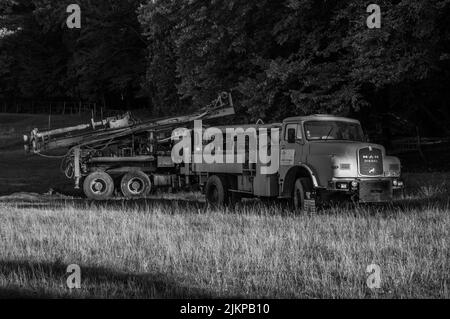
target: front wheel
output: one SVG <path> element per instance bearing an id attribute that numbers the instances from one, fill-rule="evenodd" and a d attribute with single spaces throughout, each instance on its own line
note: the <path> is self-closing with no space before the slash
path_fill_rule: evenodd
<path id="1" fill-rule="evenodd" d="M 86 196 L 91 199 L 98 200 L 104 200 L 108 199 L 113 195 L 114 189 L 114 182 L 111 176 L 105 172 L 101 171 L 97 171 L 92 173 L 85 178 L 83 185 L 83 189 Z"/>
<path id="2" fill-rule="evenodd" d="M 295 212 L 300 213 L 304 211 L 304 202 L 305 194 L 303 186 L 300 178 L 298 178 L 295 182 L 293 190 L 292 199 L 292 208 Z"/>

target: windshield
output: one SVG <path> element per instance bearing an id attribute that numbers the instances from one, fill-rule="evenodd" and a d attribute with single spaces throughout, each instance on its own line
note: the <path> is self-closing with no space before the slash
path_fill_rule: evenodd
<path id="1" fill-rule="evenodd" d="M 348 122 L 340 121 L 309 121 L 305 123 L 305 130 L 306 136 L 308 140 L 343 140 L 363 142 L 364 138 L 363 132 L 360 124 Z"/>

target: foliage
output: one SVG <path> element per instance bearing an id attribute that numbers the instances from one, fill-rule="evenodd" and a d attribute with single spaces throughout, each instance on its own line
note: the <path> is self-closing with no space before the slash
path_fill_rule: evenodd
<path id="1" fill-rule="evenodd" d="M 449 81 L 450 36 L 447 18 L 450 13 L 450 0 L 380 0 L 382 29 L 370 29 L 366 26 L 367 4 L 356 0 L 189 0 L 147 0 L 142 4 L 139 0 L 79 1 L 83 14 L 82 29 L 78 31 L 65 29 L 66 5 L 71 1 L 31 0 L 7 0 L 0 7 L 0 29 L 14 30 L 12 35 L 0 37 L 0 93 L 4 96 L 66 96 L 111 104 L 118 100 L 135 101 L 138 96 L 148 96 L 154 115 L 176 114 L 208 104 L 221 90 L 233 91 L 239 112 L 250 119 L 279 120 L 286 116 L 323 112 L 357 116 L 373 123 L 382 117 L 383 128 L 392 126 L 387 117 L 393 115 L 406 120 L 411 128 L 420 125 L 437 134 L 448 133 L 450 93 L 447 89 Z"/>
<path id="2" fill-rule="evenodd" d="M 140 34 L 140 27 L 135 12 L 139 1 L 98 1 L 94 2 L 86 0 L 79 1 L 82 11 L 82 30 L 69 30 L 65 24 L 67 18 L 66 7 L 73 1 L 32 0 L 24 13 L 16 6 L 10 7 L 9 14 L 2 21 L 2 25 L 6 25 L 15 16 L 21 16 L 20 29 L 16 29 L 12 35 L 3 38 L 0 42 L 5 48 L 2 61 L 14 60 L 15 69 L 11 73 L 17 85 L 16 90 L 24 97 L 66 97 L 85 99 L 95 101 L 121 99 L 132 99 L 140 92 L 140 82 L 144 67 L 144 51 L 145 43 Z"/>
<path id="3" fill-rule="evenodd" d="M 448 82 L 448 24 L 444 22 L 449 10 L 449 1 L 381 1 L 382 15 L 382 28 L 378 30 L 366 28 L 366 4 L 359 1 L 292 0 L 286 1 L 224 0 L 208 1 L 196 0 L 188 1 L 166 0 L 157 2 L 149 1 L 140 9 L 140 20 L 145 29 L 152 30 L 146 34 L 150 44 L 163 37 L 165 42 L 164 51 L 171 47 L 170 60 L 176 59 L 176 72 L 163 72 L 149 64 L 147 71 L 157 78 L 159 73 L 166 83 L 177 83 L 178 93 L 184 98 L 191 98 L 195 104 L 204 104 L 219 90 L 233 90 L 239 97 L 241 111 L 248 114 L 251 119 L 280 119 L 288 115 L 321 112 L 345 114 L 369 110 L 382 113 L 393 112 L 412 113 L 408 104 L 395 105 L 395 98 L 402 98 L 407 90 L 417 86 L 433 87 L 439 78 Z M 438 92 L 436 98 L 449 102 L 448 95 L 444 90 Z M 449 117 L 449 112 L 441 108 L 441 115 Z M 150 60 L 162 52 L 156 54 L 149 52 Z M 411 100 L 417 99 L 417 95 L 412 93 Z M 389 92 L 398 91 L 397 95 Z M 388 96 L 388 101 L 381 97 Z"/>

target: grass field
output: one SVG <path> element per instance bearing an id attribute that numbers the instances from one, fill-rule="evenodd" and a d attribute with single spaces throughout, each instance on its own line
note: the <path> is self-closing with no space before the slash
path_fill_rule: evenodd
<path id="1" fill-rule="evenodd" d="M 250 201 L 232 210 L 208 210 L 197 194 L 133 201 L 116 200 L 95 203 L 76 198 L 40 195 L 56 185 L 58 191 L 72 186 L 58 172 L 58 162 L 35 157 L 25 157 L 14 141 L 22 132 L 10 126 L 13 121 L 20 121 L 23 132 L 36 124 L 35 118 L 0 118 L 0 195 L 26 191 L 40 194 L 23 193 L 0 197 L 0 297 L 167 298 L 236 297 L 251 298 L 267 297 L 272 298 L 417 298 L 449 298 L 450 272 L 450 203 L 450 173 L 406 174 L 408 188 L 403 199 L 391 205 L 375 205 L 323 208 L 313 215 L 293 215 L 282 207 Z M 68 290 L 66 267 L 77 263 L 81 268 L 81 289 Z M 381 268 L 381 289 L 368 289 L 366 267 L 375 263 Z"/>
<path id="2" fill-rule="evenodd" d="M 330 208 L 309 216 L 294 216 L 276 206 L 265 206 L 257 202 L 247 203 L 236 210 L 209 211 L 199 202 L 153 200 L 129 202 L 120 200 L 103 203 L 88 203 L 83 201 L 47 200 L 29 202 L 25 201 L 7 200 L 0 204 L 0 295 L 23 297 L 108 297 L 145 298 L 204 297 L 301 298 L 312 297 L 341 298 L 426 297 L 449 298 L 449 248 L 450 210 L 448 200 L 444 196 L 425 200 L 400 202 L 394 206 L 367 206 L 350 209 Z M 79 264 L 82 271 L 82 288 L 71 292 L 66 285 L 66 267 L 70 264 Z M 367 287 L 366 266 L 374 263 L 381 267 L 381 289 L 372 290 Z"/>

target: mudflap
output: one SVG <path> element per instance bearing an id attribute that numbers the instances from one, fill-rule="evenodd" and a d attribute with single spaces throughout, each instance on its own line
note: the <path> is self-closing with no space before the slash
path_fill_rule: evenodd
<path id="1" fill-rule="evenodd" d="M 309 214 L 314 214 L 317 212 L 316 201 L 315 196 L 310 192 L 306 192 L 304 202 L 304 208 L 306 213 Z"/>

